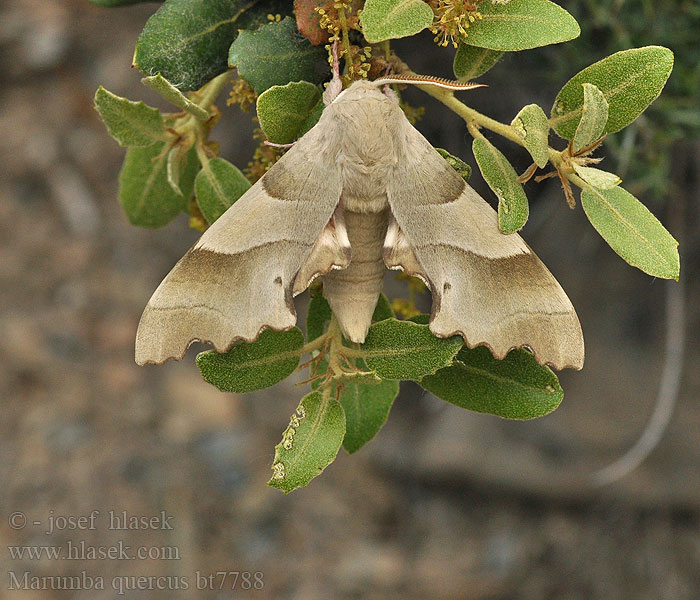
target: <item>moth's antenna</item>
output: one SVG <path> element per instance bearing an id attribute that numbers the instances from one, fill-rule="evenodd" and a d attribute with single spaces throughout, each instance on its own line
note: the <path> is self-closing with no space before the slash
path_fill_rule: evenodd
<path id="1" fill-rule="evenodd" d="M 339 69 L 338 42 L 337 40 L 333 42 L 332 50 L 333 64 L 333 75 L 332 79 L 328 84 L 323 94 L 323 101 L 326 106 L 330 105 L 341 92 L 342 90 L 342 81 L 340 77 Z"/>
<path id="2" fill-rule="evenodd" d="M 383 77 L 374 81 L 377 85 L 400 84 L 427 85 L 432 85 L 443 88 L 461 91 L 465 90 L 469 90 L 481 87 L 486 87 L 485 84 L 480 84 L 468 82 L 463 82 L 445 79 L 428 75 L 395 75 L 388 77 Z"/>

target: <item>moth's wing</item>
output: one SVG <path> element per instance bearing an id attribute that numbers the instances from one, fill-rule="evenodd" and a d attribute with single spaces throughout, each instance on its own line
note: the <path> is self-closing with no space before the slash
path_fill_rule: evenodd
<path id="1" fill-rule="evenodd" d="M 136 336 L 136 362 L 161 364 L 170 358 L 181 359 L 192 341 L 210 342 L 217 351 L 224 352 L 237 340 L 253 341 L 264 328 L 282 330 L 291 328 L 297 321 L 292 299 L 298 272 L 303 268 L 309 280 L 317 272 L 324 272 L 323 266 L 314 270 L 305 262 L 314 249 L 314 258 L 328 254 L 315 246 L 331 219 L 341 194 L 341 184 L 333 153 L 328 149 L 322 128 L 315 128 L 300 140 L 250 189 L 220 217 L 174 267 L 154 293 L 143 313 Z"/>
<path id="2" fill-rule="evenodd" d="M 385 245 L 385 261 L 390 268 L 401 268 L 425 279 L 433 294 L 433 305 L 430 329 L 436 336 L 462 335 L 468 346 L 487 345 L 496 358 L 503 358 L 512 348 L 529 347 L 539 362 L 560 369 L 568 367 L 581 369 L 584 358 L 584 344 L 579 320 L 569 299 L 555 278 L 519 235 L 499 233 L 496 212 L 457 174 L 420 133 L 407 123 L 400 137 L 405 155 L 399 160 L 387 187 L 387 197 L 396 223 L 390 227 Z"/>

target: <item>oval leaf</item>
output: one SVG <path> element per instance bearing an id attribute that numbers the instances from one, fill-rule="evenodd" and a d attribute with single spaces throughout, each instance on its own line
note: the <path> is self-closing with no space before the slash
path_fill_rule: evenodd
<path id="1" fill-rule="evenodd" d="M 366 354 L 365 359 L 368 367 L 377 372 L 378 376 L 384 379 L 399 380 L 416 380 L 449 364 L 463 343 L 461 337 L 439 338 L 431 333 L 428 326 L 394 319 L 387 319 L 372 325 L 369 329 L 366 340 L 362 347 Z"/>
<path id="2" fill-rule="evenodd" d="M 273 473 L 268 485 L 282 490 L 288 493 L 299 487 L 304 487 L 334 460 L 345 436 L 345 416 L 342 407 L 334 397 L 326 396 L 319 392 L 313 392 L 304 397 L 290 420 L 290 424 L 284 432 L 282 440 L 275 448 L 275 455 L 272 467 Z"/>
<path id="3" fill-rule="evenodd" d="M 572 149 L 576 153 L 585 148 L 603 136 L 608 119 L 609 113 L 609 108 L 608 103 L 602 91 L 596 85 L 589 83 L 583 83 L 583 101 L 581 118 L 575 132 L 572 142 Z"/>
<path id="4" fill-rule="evenodd" d="M 288 377 L 297 367 L 300 357 L 299 351 L 304 343 L 303 333 L 295 327 L 287 331 L 263 330 L 256 341 L 251 343 L 242 342 L 235 345 L 227 352 L 221 354 L 211 350 L 197 354 L 196 363 L 204 380 L 225 392 L 243 393 L 270 387 Z"/>
<path id="5" fill-rule="evenodd" d="M 556 376 L 552 370 L 537 363 L 533 355 L 525 350 L 513 350 L 502 360 L 496 360 L 487 348 L 482 346 L 472 349 L 464 347 L 458 354 L 454 364 L 422 379 L 420 385 L 438 397 L 462 408 L 510 419 L 530 419 L 546 415 L 558 407 L 563 398 L 563 391 Z"/>
<path id="6" fill-rule="evenodd" d="M 301 81 L 319 83 L 324 80 L 328 72 L 325 48 L 315 47 L 305 38 L 299 35 L 294 19 L 286 18 L 281 21 L 267 24 L 254 31 L 242 31 L 230 48 L 229 64 L 237 68 L 240 76 L 252 86 L 258 95 L 274 85 L 283 86 L 290 82 Z"/>
<path id="7" fill-rule="evenodd" d="M 455 55 L 453 63 L 453 70 L 457 79 L 461 81 L 468 81 L 481 76 L 493 67 L 499 60 L 502 56 L 503 52 L 475 46 L 471 46 L 463 42 L 461 42 Z"/>
<path id="8" fill-rule="evenodd" d="M 583 190 L 581 196 L 582 206 L 590 222 L 617 254 L 630 264 L 650 275 L 668 279 L 678 279 L 680 267 L 679 256 L 677 248 L 678 243 L 649 210 L 631 194 L 622 188 L 615 187 L 607 190 Z"/>
<path id="9" fill-rule="evenodd" d="M 231 44 L 236 38 L 240 29 L 253 28 L 267 21 L 267 15 L 281 12 L 288 14 L 292 6 L 286 7 L 284 2 L 265 0 L 167 0 L 147 22 L 137 42 L 133 61 L 135 66 L 148 75 L 160 73 L 180 90 L 197 90 L 213 77 L 227 70 L 227 53 Z"/>
<path id="10" fill-rule="evenodd" d="M 360 19 L 364 36 L 368 42 L 375 43 L 389 39 L 393 39 L 411 36 L 430 26 L 433 22 L 434 14 L 430 6 L 422 0 L 366 0 Z"/>
<path id="11" fill-rule="evenodd" d="M 168 181 L 166 165 L 168 154 L 164 143 L 157 143 L 146 147 L 133 147 L 128 149 L 119 177 L 119 200 L 131 223 L 138 226 L 154 228 L 166 225 L 182 211 L 186 210 L 188 202 L 193 190 L 194 180 L 199 168 L 199 162 L 193 149 L 189 152 L 180 177 L 179 186 L 182 193 L 178 194 L 171 187 Z"/>
<path id="12" fill-rule="evenodd" d="M 512 127 L 521 138 L 526 148 L 532 157 L 537 166 L 541 168 L 545 167 L 549 159 L 549 148 L 548 139 L 550 126 L 547 117 L 542 108 L 535 104 L 531 104 L 524 107 L 516 116 L 511 123 Z"/>
<path id="13" fill-rule="evenodd" d="M 306 81 L 290 82 L 283 86 L 272 86 L 260 95 L 257 100 L 256 107 L 258 119 L 261 127 L 268 140 L 280 144 L 285 144 L 295 141 L 302 133 L 310 116 L 315 110 L 321 99 L 321 94 L 317 86 Z"/>
<path id="14" fill-rule="evenodd" d="M 340 397 L 340 402 L 344 410 L 346 421 L 346 430 L 342 445 L 350 454 L 358 450 L 375 436 L 386 422 L 393 402 L 398 394 L 400 385 L 398 381 L 385 380 L 374 384 L 352 383 L 344 383 Z"/>
<path id="15" fill-rule="evenodd" d="M 502 153 L 484 138 L 475 138 L 473 144 L 473 153 L 485 181 L 498 197 L 498 218 L 499 228 L 502 233 L 512 233 L 522 228 L 528 219 L 529 211 L 528 201 L 522 186 L 517 180 L 517 173 Z"/>
<path id="16" fill-rule="evenodd" d="M 548 0 L 512 0 L 506 3 L 487 1 L 478 4 L 482 18 L 471 25 L 467 36 L 463 41 L 467 44 L 499 51 L 518 51 L 567 41 L 580 36 L 580 27 L 574 18 L 564 9 Z"/>
<path id="17" fill-rule="evenodd" d="M 123 146 L 148 146 L 165 139 L 167 133 L 159 110 L 148 106 L 142 102 L 134 102 L 116 95 L 99 86 L 94 98 L 95 106 L 110 135 Z"/>
<path id="18" fill-rule="evenodd" d="M 459 158 L 453 155 L 441 148 L 434 148 L 466 182 L 471 176 L 471 167 Z"/>
<path id="19" fill-rule="evenodd" d="M 600 189 L 610 189 L 620 184 L 622 180 L 620 177 L 615 174 L 595 168 L 582 166 L 575 163 L 574 162 L 573 167 L 576 173 L 585 181 L 594 187 Z"/>
<path id="20" fill-rule="evenodd" d="M 202 169 L 198 174 L 195 181 L 195 192 L 198 206 L 202 214 L 210 224 L 214 223 L 227 209 L 252 186 L 239 169 L 229 162 L 222 158 L 216 157 L 202 165 Z"/>
<path id="21" fill-rule="evenodd" d="M 559 136 L 569 140 L 574 136 L 582 114 L 584 99 L 583 83 L 592 83 L 601 90 L 609 106 L 609 115 L 603 134 L 616 132 L 633 122 L 661 92 L 673 68 L 674 54 L 667 48 L 656 46 L 649 46 L 618 52 L 586 68 L 569 80 L 558 94 L 552 108 L 550 123 Z"/>

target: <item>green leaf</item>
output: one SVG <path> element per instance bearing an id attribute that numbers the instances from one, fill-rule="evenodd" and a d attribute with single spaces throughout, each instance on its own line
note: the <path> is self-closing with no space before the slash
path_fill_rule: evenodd
<path id="1" fill-rule="evenodd" d="M 272 467 L 274 474 L 267 484 L 288 493 L 299 487 L 304 487 L 334 460 L 345 436 L 345 416 L 342 407 L 334 397 L 317 392 L 312 392 L 303 398 L 299 406 L 291 417 L 289 425 L 283 434 L 282 440 L 275 448 L 275 455 Z"/>
<path id="2" fill-rule="evenodd" d="M 176 106 L 195 116 L 197 119 L 206 121 L 209 117 L 209 113 L 186 97 L 183 93 L 160 74 L 144 78 L 141 81 L 145 86 L 159 93 L 162 97 Z"/>
<path id="3" fill-rule="evenodd" d="M 502 153 L 484 138 L 475 138 L 473 144 L 473 152 L 478 165 L 484 179 L 498 198 L 498 224 L 502 233 L 512 233 L 522 228 L 528 219 L 529 211 L 528 201 L 522 186 L 517 180 L 517 173 Z"/>
<path id="4" fill-rule="evenodd" d="M 580 28 L 575 19 L 564 9 L 548 0 L 512 0 L 506 4 L 486 1 L 478 5 L 482 18 L 469 27 L 464 43 L 474 46 L 500 51 L 518 51 L 568 41 L 579 36 Z"/>
<path id="5" fill-rule="evenodd" d="M 524 350 L 513 350 L 502 360 L 496 360 L 485 346 L 472 349 L 465 347 L 458 353 L 454 364 L 422 379 L 420 385 L 438 397 L 462 408 L 510 419 L 530 419 L 546 415 L 558 407 L 563 398 L 563 391 L 554 372 L 546 366 L 539 365 L 532 354 Z"/>
<path id="6" fill-rule="evenodd" d="M 352 453 L 358 450 L 376 435 L 387 420 L 392 404 L 399 391 L 399 381 L 386 380 L 373 385 L 361 383 L 345 383 L 340 396 L 340 402 L 344 410 L 346 421 L 346 430 L 343 445 L 347 452 Z"/>
<path id="7" fill-rule="evenodd" d="M 471 176 L 471 167 L 459 158 L 451 154 L 447 151 L 441 148 L 435 148 L 438 153 L 449 163 L 452 168 L 456 170 L 465 181 L 468 181 Z"/>
<path id="8" fill-rule="evenodd" d="M 242 31 L 230 48 L 229 64 L 237 68 L 240 76 L 252 86 L 258 95 L 274 85 L 283 86 L 290 82 L 303 80 L 308 82 L 319 83 L 324 80 L 328 72 L 328 65 L 326 61 L 326 50 L 322 47 L 315 47 L 305 38 L 299 35 L 294 19 L 286 18 L 281 21 L 267 24 L 254 31 Z"/>
<path id="9" fill-rule="evenodd" d="M 228 352 L 220 353 L 211 350 L 200 353 L 195 359 L 204 380 L 225 392 L 243 393 L 270 387 L 288 377 L 297 367 L 300 357 L 299 351 L 305 342 L 301 330 L 295 327 L 286 331 L 263 330 L 257 340 L 251 343 L 240 342 L 232 347 Z"/>
<path id="10" fill-rule="evenodd" d="M 389 39 L 393 39 L 411 36 L 430 26 L 433 22 L 434 14 L 430 6 L 422 0 L 366 0 L 360 19 L 363 33 L 366 40 L 371 43 L 375 43 Z"/>
<path id="11" fill-rule="evenodd" d="M 321 99 L 321 94 L 317 86 L 306 81 L 291 82 L 283 86 L 271 86 L 258 97 L 256 107 L 258 119 L 261 127 L 268 140 L 275 143 L 282 144 L 291 143 L 301 136 L 310 116 L 316 109 Z"/>
<path id="12" fill-rule="evenodd" d="M 134 102 L 116 95 L 100 86 L 97 91 L 94 98 L 95 106 L 110 135 L 118 141 L 121 146 L 147 146 L 166 139 L 166 130 L 159 110 L 148 106 L 142 102 Z"/>
<path id="13" fill-rule="evenodd" d="M 453 70 L 457 79 L 461 81 L 469 81 L 479 77 L 488 71 L 499 61 L 503 54 L 503 52 L 491 50 L 487 48 L 481 48 L 461 42 L 454 57 L 453 66 Z"/>
<path id="14" fill-rule="evenodd" d="M 192 193 L 195 177 L 200 167 L 199 162 L 193 149 L 188 153 L 185 166 L 179 181 L 182 194 L 177 194 L 168 183 L 166 167 L 167 153 L 165 143 L 157 143 L 146 147 L 132 147 L 128 149 L 119 177 L 119 200 L 131 223 L 139 226 L 153 228 L 164 226 L 171 221 L 181 212 L 187 209 L 188 201 Z"/>
<path id="15" fill-rule="evenodd" d="M 522 140 L 526 148 L 532 157 L 537 166 L 541 168 L 545 167 L 549 159 L 549 148 L 548 139 L 550 126 L 546 115 L 541 107 L 535 104 L 531 104 L 522 108 L 510 124 Z"/>
<path id="16" fill-rule="evenodd" d="M 428 326 L 406 321 L 399 321 L 392 318 L 373 324 L 369 329 L 365 343 L 361 346 L 366 354 L 365 359 L 368 367 L 377 372 L 378 376 L 384 379 L 399 380 L 417 380 L 449 364 L 463 343 L 461 337 L 439 338 L 431 333 Z"/>
<path id="17" fill-rule="evenodd" d="M 615 174 L 595 168 L 581 166 L 575 163 L 574 162 L 573 167 L 576 173 L 585 181 L 594 187 L 600 189 L 610 189 L 620 184 L 622 180 L 620 177 Z"/>
<path id="18" fill-rule="evenodd" d="M 372 322 L 376 322 L 385 320 L 394 317 L 394 313 L 391 304 L 386 296 L 382 292 L 379 296 L 378 301 L 373 314 L 372 318 Z"/>
<path id="19" fill-rule="evenodd" d="M 606 125 L 608 120 L 609 110 L 608 103 L 602 91 L 596 85 L 589 83 L 583 83 L 583 101 L 581 117 L 575 132 L 572 142 L 572 148 L 574 152 L 578 152 L 602 137 Z"/>
<path id="20" fill-rule="evenodd" d="M 666 48 L 655 45 L 618 52 L 584 69 L 567 82 L 558 94 L 552 108 L 550 123 L 559 136 L 569 140 L 574 136 L 582 114 L 584 100 L 583 83 L 595 84 L 602 92 L 609 106 L 609 115 L 603 134 L 616 132 L 633 122 L 661 92 L 673 68 L 674 54 Z"/>
<path id="21" fill-rule="evenodd" d="M 408 321 L 424 325 L 428 325 L 430 321 L 431 316 L 430 314 L 422 313 L 409 318 Z"/>
<path id="22" fill-rule="evenodd" d="M 196 90 L 214 77 L 227 70 L 227 53 L 231 44 L 236 38 L 240 29 L 251 29 L 267 21 L 267 14 L 291 14 L 291 4 L 283 1 L 257 0 L 167 0 L 147 22 L 137 42 L 133 61 L 134 65 L 150 76 L 160 73 L 180 90 Z"/>
<path id="23" fill-rule="evenodd" d="M 202 169 L 198 174 L 195 180 L 195 191 L 198 205 L 202 214 L 210 224 L 214 223 L 227 209 L 251 187 L 250 183 L 236 166 L 222 158 L 216 157 L 203 164 Z"/>
<path id="24" fill-rule="evenodd" d="M 581 196 L 582 206 L 590 222 L 616 253 L 631 265 L 652 276 L 668 279 L 679 279 L 680 263 L 677 247 L 678 243 L 649 210 L 631 194 L 622 188 L 615 187 L 607 190 L 583 190 Z"/>
<path id="25" fill-rule="evenodd" d="M 307 338 L 309 342 L 321 336 L 326 330 L 332 316 L 332 312 L 328 301 L 320 294 L 313 297 L 309 304 L 306 323 L 307 331 Z"/>

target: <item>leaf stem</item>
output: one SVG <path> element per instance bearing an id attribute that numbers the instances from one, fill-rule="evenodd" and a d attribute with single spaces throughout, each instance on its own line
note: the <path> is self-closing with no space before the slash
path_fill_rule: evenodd
<path id="1" fill-rule="evenodd" d="M 223 73 L 215 77 L 202 87 L 196 94 L 198 100 L 197 105 L 208 111 L 214 103 L 231 76 L 232 70 L 228 70 Z"/>
<path id="2" fill-rule="evenodd" d="M 299 351 L 299 355 L 308 354 L 319 349 L 325 344 L 328 337 L 328 333 L 326 332 L 313 340 L 304 345 Z"/>
<path id="3" fill-rule="evenodd" d="M 340 22 L 342 35 L 343 46 L 345 51 L 346 69 L 346 73 L 352 74 L 353 70 L 353 63 L 350 44 L 347 22 L 344 5 L 340 5 L 338 8 L 338 17 Z"/>

